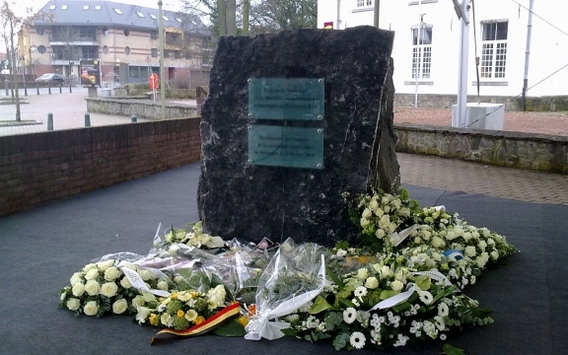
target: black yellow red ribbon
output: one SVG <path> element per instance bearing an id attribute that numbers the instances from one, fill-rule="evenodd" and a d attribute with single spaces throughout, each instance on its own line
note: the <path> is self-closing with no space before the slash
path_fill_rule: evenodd
<path id="1" fill-rule="evenodd" d="M 188 328 L 184 330 L 177 330 L 168 328 L 160 330 L 151 340 L 150 344 L 152 345 L 157 340 L 158 335 L 169 334 L 179 336 L 195 336 L 203 334 L 213 329 L 220 324 L 226 320 L 240 313 L 240 305 L 238 302 L 234 302 L 221 310 L 214 315 L 208 318 L 204 321 L 192 327 Z"/>

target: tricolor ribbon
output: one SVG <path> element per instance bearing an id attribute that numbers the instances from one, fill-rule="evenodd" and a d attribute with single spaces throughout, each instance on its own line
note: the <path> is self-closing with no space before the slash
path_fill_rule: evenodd
<path id="1" fill-rule="evenodd" d="M 156 341 L 158 336 L 162 335 L 167 334 L 178 336 L 184 336 L 184 337 L 201 335 L 213 329 L 225 321 L 236 315 L 240 314 L 240 304 L 237 302 L 233 302 L 232 304 L 224 308 L 218 312 L 201 323 L 189 328 L 182 330 L 177 330 L 168 328 L 160 330 L 151 340 L 151 345 Z"/>

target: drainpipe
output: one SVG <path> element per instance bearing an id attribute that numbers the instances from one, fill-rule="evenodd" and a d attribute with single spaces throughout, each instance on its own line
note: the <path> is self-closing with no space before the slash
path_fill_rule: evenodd
<path id="1" fill-rule="evenodd" d="M 526 94 L 528 83 L 529 62 L 531 38 L 532 26 L 533 10 L 534 0 L 530 0 L 529 5 L 528 21 L 527 26 L 526 48 L 525 55 L 524 74 L 522 94 L 521 101 L 521 107 L 524 112 L 526 109 Z"/>
<path id="2" fill-rule="evenodd" d="M 375 28 L 379 28 L 379 22 L 380 4 L 380 0 L 375 0 L 374 13 L 374 26 Z"/>
<path id="3" fill-rule="evenodd" d="M 337 0 L 337 14 L 336 29 L 342 29 L 340 28 L 341 18 L 341 0 Z"/>

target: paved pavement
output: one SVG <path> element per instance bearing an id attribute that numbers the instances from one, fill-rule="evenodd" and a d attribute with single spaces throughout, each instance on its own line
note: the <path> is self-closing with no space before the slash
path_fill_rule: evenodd
<path id="1" fill-rule="evenodd" d="M 528 202 L 551 204 L 568 205 L 568 175 L 546 173 L 499 167 L 437 157 L 398 153 L 402 183 L 451 191 L 461 191 L 472 194 L 478 194 Z M 0 105 L 0 136 L 47 131 L 47 113 L 53 113 L 55 130 L 84 127 L 85 122 L 87 89 L 74 87 L 70 93 L 67 86 L 60 94 L 58 88 L 49 95 L 46 90 L 38 95 L 35 89 L 28 91 L 28 96 L 23 98 L 29 103 L 22 105 L 22 120 L 31 124 L 21 125 L 14 125 L 15 111 L 14 105 Z M 91 113 L 90 118 L 91 126 L 97 126 L 130 123 L 130 117 Z M 1 92 L 0 99 L 4 98 L 5 92 Z M 139 118 L 139 122 L 145 121 Z"/>

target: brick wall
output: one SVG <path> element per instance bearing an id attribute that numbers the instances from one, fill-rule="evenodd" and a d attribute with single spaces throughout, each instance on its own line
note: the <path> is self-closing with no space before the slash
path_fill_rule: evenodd
<path id="1" fill-rule="evenodd" d="M 121 125 L 84 128 L 0 137 L 0 217 L 24 211 L 53 201 L 62 199 L 198 161 L 200 156 L 199 118 L 191 118 Z"/>
<path id="2" fill-rule="evenodd" d="M 198 161 L 200 156 L 199 118 L 180 119 L 111 126 L 94 127 L 0 137 L 0 217 L 24 211 L 51 202 Z M 396 125 L 395 129 L 398 139 L 396 149 L 401 152 L 436 155 L 441 157 L 459 159 L 518 168 L 538 170 L 568 174 L 568 137 L 561 137 L 502 131 L 474 130 L 447 127 L 404 125 Z"/>

